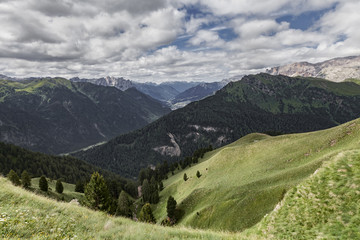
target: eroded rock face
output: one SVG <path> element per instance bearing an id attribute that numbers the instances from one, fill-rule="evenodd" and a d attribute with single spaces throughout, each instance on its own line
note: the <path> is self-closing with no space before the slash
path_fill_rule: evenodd
<path id="1" fill-rule="evenodd" d="M 347 79 L 352 78 L 360 79 L 360 56 L 354 56 L 352 57 L 337 58 L 322 62 L 313 64 L 306 62 L 300 62 L 272 68 L 267 70 L 266 72 L 273 75 L 284 75 L 292 77 L 298 76 L 309 77 L 315 77 L 324 78 L 331 81 L 337 82 L 341 82 Z"/>
<path id="2" fill-rule="evenodd" d="M 175 140 L 175 138 L 173 134 L 172 133 L 168 133 L 168 135 L 170 138 L 170 140 L 173 145 L 174 146 L 168 146 L 168 145 L 156 147 L 152 149 L 160 153 L 161 155 L 174 157 L 175 156 L 179 156 L 181 155 L 181 151 L 179 146 Z"/>

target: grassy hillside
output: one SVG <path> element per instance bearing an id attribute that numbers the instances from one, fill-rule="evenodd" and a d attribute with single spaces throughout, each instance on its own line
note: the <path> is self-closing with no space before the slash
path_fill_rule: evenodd
<path id="1" fill-rule="evenodd" d="M 281 203 L 277 205 L 276 210 L 267 216 L 253 229 L 249 230 L 246 234 L 263 236 L 267 239 L 360 239 L 360 233 L 359 229 L 360 223 L 360 150 L 348 150 L 333 155 L 329 161 L 320 169 L 307 180 L 296 187 L 292 188 Z"/>
<path id="2" fill-rule="evenodd" d="M 170 162 L 189 156 L 198 148 L 206 147 L 210 144 L 214 147 L 220 147 L 235 141 L 241 137 L 253 132 L 279 132 L 283 133 L 306 132 L 329 128 L 360 117 L 360 85 L 351 82 L 335 83 L 321 79 L 309 78 L 292 78 L 284 76 L 273 76 L 265 74 L 247 75 L 240 81 L 230 83 L 220 90 L 213 96 L 192 103 L 183 108 L 173 111 L 156 121 L 140 129 L 127 134 L 121 135 L 100 146 L 76 153 L 76 156 L 95 165 L 102 167 L 128 177 L 137 177 L 140 169 L 156 164 L 166 159 Z"/>
<path id="3" fill-rule="evenodd" d="M 161 203 L 154 212 L 159 222 L 165 215 L 164 201 L 169 194 L 173 195 L 185 213 L 178 226 L 172 228 L 134 222 L 128 219 L 112 217 L 100 212 L 95 212 L 80 206 L 59 202 L 38 196 L 13 185 L 0 176 L 0 238 L 65 239 L 359 239 L 360 211 L 360 119 L 353 121 L 331 129 L 315 132 L 272 137 L 262 134 L 251 134 L 230 145 L 206 154 L 202 162 L 171 177 L 165 183 L 165 188 L 161 193 Z M 240 233 L 232 233 L 224 231 L 214 232 L 214 229 L 229 229 L 233 231 L 246 230 Z M 197 228 L 212 228 L 207 230 L 191 229 L 182 225 L 187 225 Z M 195 176 L 197 169 L 203 174 L 199 179 Z M 185 183 L 182 177 L 185 171 L 189 178 Z"/>
<path id="4" fill-rule="evenodd" d="M 287 191 L 306 179 L 325 163 L 341 152 L 360 148 L 360 119 L 353 121 L 331 129 L 308 133 L 285 135 L 273 137 L 262 134 L 250 134 L 231 144 L 206 154 L 204 160 L 199 164 L 181 171 L 164 182 L 165 189 L 160 193 L 160 203 L 155 212 L 156 218 L 160 220 L 166 216 L 166 200 L 170 194 L 177 200 L 179 206 L 185 213 L 179 224 L 198 228 L 222 230 L 240 231 L 250 227 L 258 222 L 267 214 L 271 212 Z M 185 172 L 190 179 L 185 182 L 182 177 Z M 196 170 L 202 174 L 201 178 L 196 177 Z"/>
<path id="5" fill-rule="evenodd" d="M 134 222 L 128 219 L 111 217 L 104 213 L 100 212 L 95 212 L 86 208 L 66 203 L 57 202 L 34 194 L 14 186 L 4 178 L 0 177 L 0 238 L 5 239 L 89 239 L 193 239 L 239 239 L 238 235 L 234 234 L 195 230 L 180 227 L 172 228 L 167 228 L 155 225 L 139 223 Z"/>

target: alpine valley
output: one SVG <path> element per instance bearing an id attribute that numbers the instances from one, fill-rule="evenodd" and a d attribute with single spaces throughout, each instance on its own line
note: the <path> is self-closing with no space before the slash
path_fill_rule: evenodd
<path id="1" fill-rule="evenodd" d="M 274 76 L 262 73 L 261 74 L 245 76 L 241 81 L 231 82 L 214 95 L 199 101 L 191 103 L 185 107 L 174 111 L 146 126 L 130 133 L 121 135 L 102 145 L 78 152 L 73 155 L 90 163 L 127 177 L 137 177 L 140 169 L 158 165 L 165 160 L 173 162 L 192 155 L 195 150 L 209 146 L 217 148 L 230 143 L 249 133 L 260 132 L 275 135 L 287 133 L 305 132 L 328 128 L 351 120 L 360 117 L 360 86 L 352 82 L 336 83 L 322 79 L 298 77 Z"/>

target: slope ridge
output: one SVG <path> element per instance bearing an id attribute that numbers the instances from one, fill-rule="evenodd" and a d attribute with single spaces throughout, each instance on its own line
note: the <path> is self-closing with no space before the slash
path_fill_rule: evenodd
<path id="1" fill-rule="evenodd" d="M 334 155 L 331 160 L 327 162 L 308 179 L 290 190 L 272 212 L 267 216 L 253 229 L 249 230 L 247 234 L 256 232 L 259 235 L 266 236 L 267 239 L 283 239 L 287 238 L 298 239 L 313 239 L 317 238 L 326 239 L 360 239 L 360 233 L 358 228 L 360 225 L 360 156 L 360 150 L 348 150 Z"/>
<path id="2" fill-rule="evenodd" d="M 155 214 L 158 219 L 164 218 L 166 214 L 166 199 L 171 195 L 176 199 L 180 207 L 184 212 L 184 217 L 179 221 L 181 225 L 190 226 L 198 228 L 236 231 L 240 231 L 252 226 L 261 220 L 266 214 L 270 213 L 288 190 L 305 180 L 327 161 L 331 160 L 337 153 L 360 148 L 360 119 L 353 121 L 334 128 L 315 132 L 285 135 L 275 137 L 265 136 L 261 134 L 251 134 L 230 145 L 206 154 L 205 159 L 200 163 L 190 168 L 181 171 L 164 182 L 165 189 L 160 194 L 160 203 L 157 207 Z M 185 182 L 182 177 L 185 172 L 190 179 Z M 198 170 L 203 175 L 199 178 L 195 177 Z"/>
<path id="3" fill-rule="evenodd" d="M 167 228 L 151 224 L 139 223 L 120 217 L 112 217 L 102 212 L 96 212 L 89 209 L 68 203 L 57 202 L 34 194 L 18 187 L 14 187 L 11 183 L 2 177 L 0 177 L 0 237 L 6 239 L 16 239 L 20 238 L 31 239 L 152 239 L 156 240 L 161 239 L 239 239 L 240 237 L 236 234 L 207 231 L 202 231 L 185 228 Z"/>

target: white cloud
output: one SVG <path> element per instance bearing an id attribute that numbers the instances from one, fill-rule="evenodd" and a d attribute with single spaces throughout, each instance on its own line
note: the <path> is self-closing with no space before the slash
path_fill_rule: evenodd
<path id="1" fill-rule="evenodd" d="M 12 76 L 31 76 L 98 77 L 106 75 L 123 76 L 130 79 L 143 81 L 186 80 L 212 81 L 240 74 L 257 72 L 267 67 L 298 61 L 319 61 L 334 57 L 360 54 L 360 33 L 357 26 L 360 21 L 360 2 L 353 0 L 267 0 L 259 1 L 237 0 L 136 0 L 132 1 L 120 0 L 58 0 L 54 1 L 42 0 L 14 0 L 12 1 L 0 1 L 0 73 Z M 336 7 L 329 11 L 307 30 L 293 29 L 288 22 L 276 22 L 277 17 L 292 14 L 300 14 L 307 11 L 322 10 L 333 6 L 337 3 Z M 225 36 L 231 29 L 235 34 L 230 39 Z M 190 5 L 200 11 L 186 12 Z"/>

